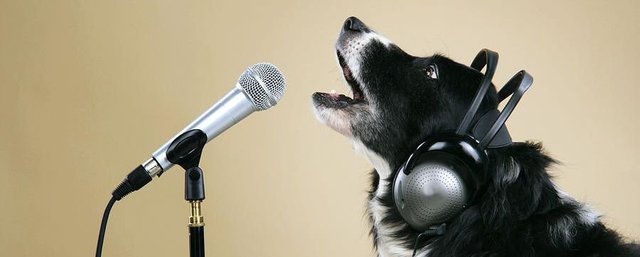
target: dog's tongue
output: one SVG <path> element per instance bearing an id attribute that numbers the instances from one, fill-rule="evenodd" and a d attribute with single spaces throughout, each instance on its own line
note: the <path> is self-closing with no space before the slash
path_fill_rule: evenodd
<path id="1" fill-rule="evenodd" d="M 340 94 L 335 91 L 337 90 L 332 90 L 328 93 L 330 97 L 330 98 L 335 101 L 348 101 L 349 99 L 348 97 L 343 94 Z"/>
<path id="2" fill-rule="evenodd" d="M 333 89 L 328 93 L 330 97 L 334 100 L 337 100 L 339 98 L 339 94 L 336 92 L 337 91 Z"/>

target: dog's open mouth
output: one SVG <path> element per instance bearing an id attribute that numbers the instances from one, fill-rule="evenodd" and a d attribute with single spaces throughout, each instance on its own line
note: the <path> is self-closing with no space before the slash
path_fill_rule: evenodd
<path id="1" fill-rule="evenodd" d="M 350 87 L 352 92 L 352 96 L 350 97 L 343 94 L 339 94 L 334 91 L 327 93 L 318 92 L 316 95 L 324 98 L 322 102 L 330 107 L 337 108 L 342 108 L 347 107 L 351 105 L 358 104 L 366 104 L 367 102 L 363 91 L 361 86 L 357 80 L 353 76 L 352 72 L 346 63 L 345 59 L 338 50 L 337 54 L 338 60 L 343 72 L 344 77 Z"/>
<path id="2" fill-rule="evenodd" d="M 345 61 L 342 55 L 338 52 L 337 53 L 339 63 L 342 68 L 344 77 L 351 88 L 353 96 L 352 100 L 356 102 L 365 102 L 365 98 L 361 86 L 358 81 L 354 78 L 353 77 L 352 73 Z"/>

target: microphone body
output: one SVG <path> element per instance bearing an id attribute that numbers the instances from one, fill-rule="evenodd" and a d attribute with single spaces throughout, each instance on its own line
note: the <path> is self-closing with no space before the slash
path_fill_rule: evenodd
<path id="1" fill-rule="evenodd" d="M 177 136 L 189 130 L 198 129 L 202 131 L 206 134 L 208 142 L 255 111 L 254 105 L 249 98 L 239 86 L 235 86 L 232 90 L 195 120 L 153 153 L 152 158 L 145 163 L 154 160 L 162 171 L 166 171 L 174 165 L 167 158 L 167 151 L 169 146 Z M 150 167 L 151 170 L 157 170 Z M 153 176 L 157 174 L 149 174 Z"/>
<path id="2" fill-rule="evenodd" d="M 248 68 L 240 77 L 235 87 L 221 99 L 191 123 L 169 140 L 153 153 L 152 157 L 134 169 L 112 194 L 118 200 L 133 191 L 137 190 L 151 181 L 152 177 L 160 175 L 175 165 L 166 155 L 174 140 L 184 133 L 191 130 L 201 130 L 206 136 L 206 142 L 208 142 L 255 111 L 260 111 L 270 108 L 278 102 L 284 93 L 286 83 L 282 74 L 274 65 L 266 63 L 258 63 Z"/>

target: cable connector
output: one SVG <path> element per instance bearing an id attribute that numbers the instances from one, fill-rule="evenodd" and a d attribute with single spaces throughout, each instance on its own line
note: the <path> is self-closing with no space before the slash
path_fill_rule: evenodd
<path id="1" fill-rule="evenodd" d="M 128 194 L 139 189 L 151 181 L 152 177 L 148 173 L 145 168 L 141 164 L 133 170 L 133 171 L 129 173 L 124 181 L 116 187 L 116 188 L 112 193 L 112 195 L 116 200 L 120 200 Z"/>

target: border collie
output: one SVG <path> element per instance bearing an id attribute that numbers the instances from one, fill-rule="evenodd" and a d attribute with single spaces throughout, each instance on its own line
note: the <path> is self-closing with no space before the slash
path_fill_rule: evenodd
<path id="1" fill-rule="evenodd" d="M 416 256 L 510 256 L 640 256 L 640 246 L 625 241 L 614 231 L 605 227 L 594 210 L 570 197 L 557 188 L 546 171 L 555 161 L 545 153 L 540 143 L 518 142 L 506 147 L 489 150 L 489 172 L 482 178 L 486 188 L 475 203 L 450 221 L 444 235 L 416 243 L 416 237 L 421 232 L 412 230 L 396 210 L 390 192 L 391 183 L 399 167 L 425 138 L 433 134 L 455 129 L 460 123 L 484 75 L 470 67 L 457 63 L 441 55 L 422 57 L 411 56 L 387 39 L 373 31 L 354 16 L 345 21 L 336 43 L 337 57 L 345 78 L 352 91 L 351 97 L 336 93 L 314 93 L 312 97 L 316 116 L 323 123 L 352 140 L 356 149 L 367 157 L 375 168 L 371 174 L 372 182 L 367 211 L 370 219 L 373 243 L 379 257 L 401 256 L 408 257 L 417 249 Z M 497 106 L 495 87 L 487 95 L 479 112 Z"/>

